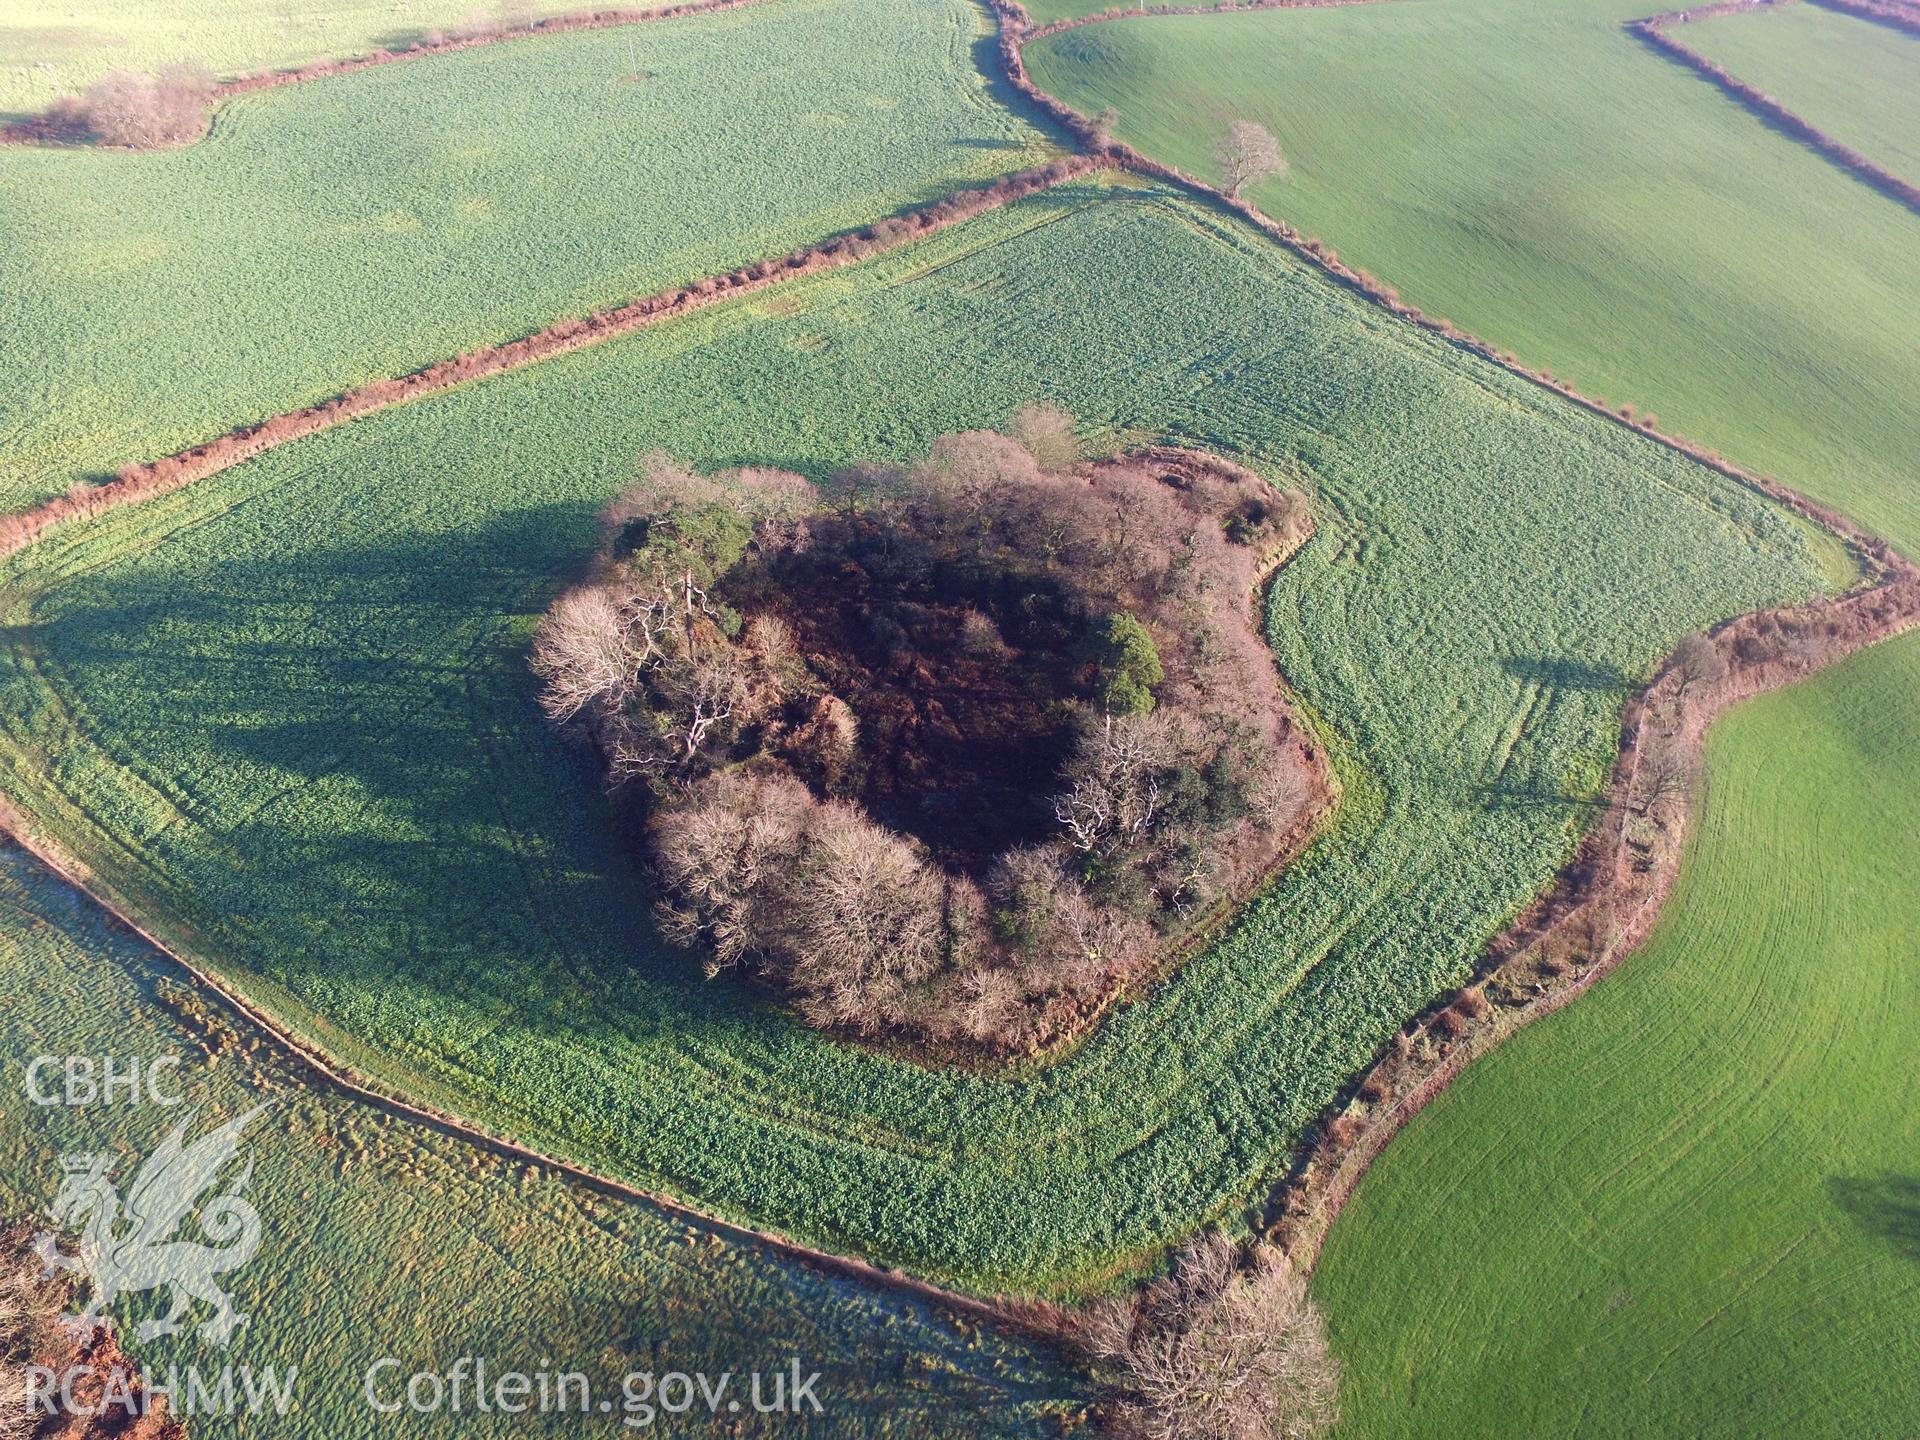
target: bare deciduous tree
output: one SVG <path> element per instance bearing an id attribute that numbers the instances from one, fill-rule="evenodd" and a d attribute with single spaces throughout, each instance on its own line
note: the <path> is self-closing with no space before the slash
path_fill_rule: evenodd
<path id="1" fill-rule="evenodd" d="M 1322 1318 L 1307 1296 L 1304 1281 L 1279 1253 L 1261 1246 L 1246 1257 L 1220 1235 L 1209 1235 L 1185 1247 L 1171 1271 L 1131 1304 L 1110 1304 L 1093 1313 L 1081 1338 L 1093 1356 L 1117 1370 L 1119 1431 L 1135 1440 L 1305 1440 L 1325 1433 L 1337 1420 L 1338 1370 Z"/>
<path id="2" fill-rule="evenodd" d="M 1691 758 L 1676 750 L 1664 749 L 1651 757 L 1641 766 L 1637 778 L 1638 803 L 1635 807 L 1642 815 L 1651 815 L 1684 805 L 1694 792 L 1698 781 L 1698 770 Z"/>
<path id="3" fill-rule="evenodd" d="M 780 881 L 798 853 L 816 802 L 802 784 L 790 777 L 749 775 L 733 770 L 709 780 L 694 803 L 661 811 L 652 828 L 655 855 L 663 879 L 679 903 L 663 905 L 661 917 L 671 938 L 688 945 L 704 937 L 712 947 L 706 965 L 709 975 L 741 963 L 746 957 L 776 944 L 783 933 Z"/>
<path id="4" fill-rule="evenodd" d="M 842 802 L 833 802 L 817 811 L 806 851 L 788 897 L 804 958 L 794 977 L 816 990 L 861 986 L 878 975 L 894 975 L 908 981 L 923 979 L 941 962 L 944 908 L 942 887 L 935 869 L 905 842 Z"/>
<path id="5" fill-rule="evenodd" d="M 1074 415 L 1060 407 L 1036 402 L 1022 405 L 1014 411 L 1006 433 L 1019 443 L 1043 469 L 1050 472 L 1069 469 L 1080 459 L 1081 447 Z"/>
<path id="6" fill-rule="evenodd" d="M 637 660 L 629 644 L 629 622 L 610 588 L 596 585 L 568 591 L 553 604 L 536 629 L 532 646 L 531 666 L 544 683 L 539 702 L 552 720 L 565 722 L 593 704 L 623 704 L 637 670 Z"/>
<path id="7" fill-rule="evenodd" d="M 1275 137 L 1266 128 L 1252 121 L 1236 120 L 1230 122 L 1215 148 L 1215 159 L 1221 173 L 1223 187 L 1229 196 L 1237 198 L 1246 185 L 1262 179 L 1285 175 L 1288 167 L 1284 153 Z"/>
<path id="8" fill-rule="evenodd" d="M 213 80 L 206 70 L 193 62 L 174 62 L 152 77 L 124 70 L 111 72 L 86 90 L 80 108 L 93 135 L 102 143 L 144 149 L 182 143 L 197 136 L 204 126 L 214 90 Z"/>
<path id="9" fill-rule="evenodd" d="M 1067 770 L 1068 788 L 1054 799 L 1054 814 L 1075 849 L 1085 854 L 1109 855 L 1144 842 L 1153 827 L 1162 802 L 1160 774 L 1177 758 L 1178 749 L 1165 715 L 1108 715 L 1085 729 Z"/>
<path id="10" fill-rule="evenodd" d="M 758 708 L 755 681 L 749 657 L 739 648 L 724 643 L 676 650 L 646 668 L 646 701 L 608 727 L 609 767 L 617 780 L 666 775 L 683 778 L 700 772 Z"/>
<path id="11" fill-rule="evenodd" d="M 1680 679 L 1680 686 L 1683 694 L 1697 686 L 1710 687 L 1725 677 L 1728 668 L 1725 656 L 1711 638 L 1702 632 L 1693 632 L 1682 638 L 1674 652 L 1673 666 Z"/>

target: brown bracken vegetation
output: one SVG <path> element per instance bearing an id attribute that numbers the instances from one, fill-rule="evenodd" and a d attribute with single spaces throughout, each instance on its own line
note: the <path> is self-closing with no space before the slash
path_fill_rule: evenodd
<path id="1" fill-rule="evenodd" d="M 645 810 L 645 847 L 667 935 L 706 953 L 710 973 L 739 966 L 775 984 L 813 1024 L 991 1056 L 1027 1052 L 1061 1037 L 1230 899 L 1248 893 L 1306 834 L 1324 798 L 1323 757 L 1289 715 L 1277 671 L 1250 618 L 1262 581 L 1310 532 L 1305 502 L 1222 460 L 1164 449 L 1079 463 L 1070 416 L 1026 406 L 1009 429 L 944 436 L 919 464 L 853 466 L 820 491 L 798 476 L 763 469 L 699 476 L 662 454 L 645 458 L 638 483 L 607 509 L 594 576 L 558 598 L 536 634 L 532 659 L 548 714 L 591 735 L 615 784 Z"/>

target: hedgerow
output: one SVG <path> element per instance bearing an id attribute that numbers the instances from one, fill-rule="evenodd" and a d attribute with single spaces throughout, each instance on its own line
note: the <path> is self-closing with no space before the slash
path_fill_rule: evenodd
<path id="1" fill-rule="evenodd" d="M 1049 158 L 1044 140 L 1018 118 L 985 102 L 971 48 L 985 21 L 970 0 L 785 0 L 634 28 L 541 35 L 230 99 L 204 141 L 163 153 L 0 151 L 0 252 L 7 254 L 9 306 L 0 323 L 0 512 L 281 414 L 704 277 L 787 254 Z"/>

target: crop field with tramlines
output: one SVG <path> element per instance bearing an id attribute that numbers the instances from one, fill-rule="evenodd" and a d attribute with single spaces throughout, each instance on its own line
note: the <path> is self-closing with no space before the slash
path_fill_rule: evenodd
<path id="1" fill-rule="evenodd" d="M 0 1074 L 0 1430 L 66 1418 L 93 1436 L 570 1434 L 599 1425 L 680 1434 L 1262 1436 L 1897 1434 L 1919 1390 L 1905 924 L 1920 885 L 1909 835 L 1920 595 L 1914 206 L 1903 202 L 1912 0 L 1795 0 L 1646 19 L 1628 0 L 1395 0 L 1115 8 L 1071 0 L 703 0 L 662 15 L 410 4 L 140 5 L 119 14 L 0 2 L 0 658 Z M 202 1375 L 299 1374 L 291 1415 L 249 1391 L 197 1405 Z M 180 1097 L 89 1081 L 164 1060 Z M 157 1384 L 164 1415 L 91 1402 Z"/>
<path id="2" fill-rule="evenodd" d="M 1616 980 L 1485 1060 L 1395 1142 L 1338 1226 L 1317 1278 L 1351 1382 L 1352 1435 L 1428 1435 L 1436 1412 L 1467 1433 L 1659 1433 L 1832 1435 L 1899 1434 L 1909 1424 L 1920 1355 L 1914 1333 L 1917 1122 L 1891 1078 L 1911 1068 L 1903 1040 L 1920 1002 L 1911 957 L 1915 893 L 1900 852 L 1920 821 L 1911 786 L 1920 649 L 1911 637 L 1731 716 L 1711 742 L 1708 814 L 1670 917 Z"/>
<path id="3" fill-rule="evenodd" d="M 1086 1405 L 1087 1395 L 1033 1347 L 950 1320 L 922 1304 L 883 1294 L 654 1207 L 591 1193 L 505 1157 L 485 1154 L 316 1085 L 312 1071 L 287 1062 L 185 984 L 167 961 L 71 894 L 33 860 L 13 850 L 0 857 L 0 996 L 9 1057 L 47 1053 L 183 1057 L 176 1092 L 202 1118 L 230 1118 L 266 1103 L 253 1148 L 252 1192 L 279 1243 L 262 1247 L 249 1290 L 254 1314 L 227 1354 L 235 1364 L 298 1373 L 294 1413 L 269 1416 L 276 1434 L 327 1437 L 389 1433 L 396 1421 L 369 1410 L 359 1394 L 367 1367 L 387 1356 L 405 1360 L 405 1374 L 437 1360 L 451 1334 L 474 1354 L 506 1354 L 534 1334 L 612 1389 L 627 1417 L 618 1383 L 640 1357 L 661 1353 L 688 1370 L 750 1362 L 770 1370 L 801 1354 L 837 1402 L 834 1435 L 972 1436 L 971 1414 L 992 1411 L 998 1434 L 1043 1436 Z M 152 1117 L 11 1104 L 0 1124 L 0 1200 L 12 1214 L 39 1208 L 38 1177 L 73 1148 L 145 1147 Z M 467 1413 L 459 1434 L 523 1434 L 527 1418 Z M 154 1368 L 195 1363 L 195 1346 L 185 1338 L 142 1353 Z M 194 1435 L 247 1434 L 231 1417 L 205 1415 L 190 1421 Z"/>
<path id="4" fill-rule="evenodd" d="M 1920 411 L 1912 406 L 1920 300 L 1911 284 L 1914 215 L 1776 133 L 1711 86 L 1637 43 L 1621 26 L 1660 7 L 1635 0 L 1481 0 L 1466 4 L 1388 1 L 1344 7 L 1130 20 L 1068 31 L 1030 46 L 1026 59 L 1038 82 L 1087 113 L 1117 107 L 1119 138 L 1196 175 L 1213 175 L 1211 148 L 1227 118 L 1243 114 L 1268 126 L 1286 150 L 1290 175 L 1250 186 L 1251 199 L 1395 287 L 1409 301 L 1611 403 L 1655 414 L 1666 428 L 1795 482 L 1870 527 L 1891 532 L 1920 525 L 1920 491 L 1904 458 L 1920 447 Z M 1766 27 L 1788 17 L 1762 14 L 1686 27 L 1688 43 L 1720 24 Z M 1911 43 L 1889 31 L 1881 49 Z"/>
<path id="5" fill-rule="evenodd" d="M 906 5 L 786 0 L 761 14 L 749 9 L 619 29 L 530 37 L 226 101 L 207 139 L 171 152 L 9 151 L 0 170 L 0 240 L 11 277 L 0 319 L 0 416 L 6 417 L 0 500 L 10 509 L 355 386 L 790 249 L 1029 163 L 1041 137 L 992 100 L 972 58 L 984 26 L 966 0 Z"/>
<path id="6" fill-rule="evenodd" d="M 1704 830 L 1656 939 L 1590 998 L 1477 1067 L 1396 1142 L 1335 1232 L 1317 1281 L 1349 1365 L 1351 1434 L 1429 1434 L 1442 1412 L 1465 1433 L 1576 1433 L 1898 1433 L 1916 1387 L 1910 1189 L 1911 1124 L 1872 1097 L 1903 1086 L 1900 928 L 1917 875 L 1896 841 L 1920 749 L 1898 721 L 1915 703 L 1911 639 L 1731 719 L 1709 753 Z M 1905 295 L 1864 296 L 1910 271 L 1917 218 L 1619 30 L 1627 7 L 1383 7 L 1137 22 L 1069 31 L 1028 51 L 1036 74 L 1082 107 L 1119 106 L 1122 135 L 1185 167 L 1202 168 L 1219 106 L 1271 115 L 1295 166 L 1261 201 L 1428 308 L 1610 396 L 1655 406 L 1670 424 L 1915 544 L 1911 347 L 1898 340 Z M 1793 4 L 1681 25 L 1682 42 L 1898 174 L 1912 35 L 1823 5 Z M 1361 78 L 1417 64 L 1439 79 L 1421 90 Z M 1622 130 L 1621 93 L 1651 123 Z M 1560 158 L 1577 149 L 1585 179 L 1572 186 Z M 1475 108 L 1464 130 L 1434 128 Z"/>

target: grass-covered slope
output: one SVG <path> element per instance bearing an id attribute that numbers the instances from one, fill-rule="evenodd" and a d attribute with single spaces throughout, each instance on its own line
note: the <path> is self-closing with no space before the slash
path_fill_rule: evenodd
<path id="1" fill-rule="evenodd" d="M 52 1201 L 65 1151 L 115 1151 L 121 1190 L 169 1129 L 193 1112 L 190 1137 L 264 1101 L 270 1107 L 242 1137 L 264 1236 L 254 1258 L 222 1279 L 250 1319 L 223 1353 L 192 1339 L 134 1345 L 133 1325 L 157 1311 L 155 1296 L 123 1297 L 112 1312 L 151 1379 L 195 1364 L 211 1377 L 218 1364 L 297 1371 L 297 1410 L 283 1418 L 196 1414 L 188 1422 L 196 1440 L 268 1433 L 291 1440 L 347 1440 L 351 1437 L 618 1434 L 623 1414 L 534 1416 L 375 1414 L 362 1394 L 367 1366 L 386 1355 L 441 1374 L 461 1355 L 486 1356 L 491 1370 L 579 1370 L 618 1405 L 627 1371 L 735 1371 L 738 1398 L 750 1399 L 748 1372 L 788 1366 L 820 1371 L 821 1416 L 753 1417 L 743 1434 L 924 1437 L 1045 1436 L 1085 1402 L 1054 1359 L 903 1298 L 840 1281 L 764 1248 L 723 1242 L 710 1230 L 647 1206 L 614 1201 L 327 1093 L 166 975 L 171 968 L 18 850 L 0 850 L 0 1027 L 14 1087 L 29 1056 L 183 1057 L 178 1075 L 163 1082 L 184 1097 L 181 1107 L 39 1107 L 15 1096 L 0 1115 L 0 1214 L 35 1217 Z"/>
<path id="2" fill-rule="evenodd" d="M 1646 949 L 1589 996 L 1485 1058 L 1393 1143 L 1334 1230 L 1316 1279 L 1346 1370 L 1346 1435 L 1888 1436 L 1910 1432 L 1920 1376 L 1920 1121 L 1911 1099 L 1920 979 L 1913 960 L 1920 896 L 1913 841 L 1920 832 L 1920 637 L 1907 637 L 1805 685 L 1741 708 L 1713 733 L 1706 819 L 1667 917 Z"/>
<path id="3" fill-rule="evenodd" d="M 972 0 L 772 0 L 748 9 L 629 28 L 524 39 L 242 97 L 222 107 L 208 140 L 168 153 L 0 149 L 0 508 L 8 509 L 250 422 L 619 300 L 660 290 L 878 219 L 979 178 L 1020 168 L 1040 137 L 993 101 L 974 59 L 986 22 Z"/>
<path id="4" fill-rule="evenodd" d="M 1920 37 L 1808 3 L 1717 18 L 1687 26 L 1678 38 L 1741 79 L 1771 95 L 1833 137 L 1897 175 L 1920 185 Z"/>
<path id="5" fill-rule="evenodd" d="M 1036 80 L 1086 113 L 1117 105 L 1122 139 L 1196 173 L 1212 173 L 1211 148 L 1227 119 L 1243 115 L 1268 124 L 1293 160 L 1292 178 L 1251 186 L 1251 198 L 1398 288 L 1412 302 L 1573 381 L 1585 392 L 1656 412 L 1665 425 L 1834 502 L 1879 532 L 1920 531 L 1920 492 L 1910 458 L 1920 452 L 1920 354 L 1910 338 L 1920 331 L 1920 218 L 1768 127 L 1718 90 L 1625 34 L 1621 22 L 1658 7 L 1635 0 L 1398 0 L 1372 6 L 1122 21 L 1076 29 L 1026 50 Z M 1780 17 L 1738 18 L 1765 29 Z"/>
<path id="6" fill-rule="evenodd" d="M 1486 937 L 1560 865 L 1612 755 L 1622 693 L 1685 629 L 1810 588 L 1813 567 L 1799 531 L 1740 487 L 1365 306 L 1235 223 L 1159 193 L 1081 185 L 1040 195 L 891 256 L 376 417 L 280 451 L 177 494 L 54 533 L 10 564 L 2 714 L 11 788 L 111 886 L 311 1034 L 397 1085 L 711 1205 L 969 1284 L 1059 1290 L 1091 1282 L 1237 1207 L 1276 1172 L 1301 1127 L 1404 1017 L 1461 974 Z M 1324 524 L 1277 584 L 1271 631 L 1283 667 L 1331 730 L 1348 791 L 1336 828 L 1219 943 L 1056 1067 L 1016 1078 L 937 1073 L 828 1042 L 647 942 L 644 905 L 587 764 L 541 726 L 524 657 L 531 620 L 589 550 L 592 513 L 654 445 L 707 465 L 768 462 L 820 473 L 851 457 L 914 454 L 937 432 L 992 422 L 1039 394 L 1111 430 L 1163 433 L 1244 456 L 1317 485 Z"/>

